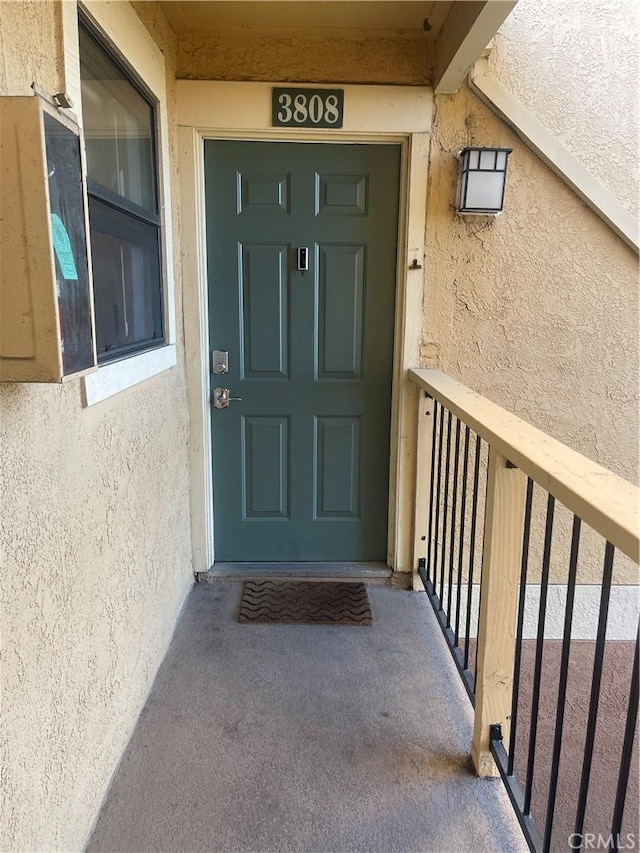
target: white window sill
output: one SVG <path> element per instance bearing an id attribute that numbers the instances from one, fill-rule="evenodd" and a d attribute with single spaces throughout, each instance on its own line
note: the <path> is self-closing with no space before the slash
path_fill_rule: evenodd
<path id="1" fill-rule="evenodd" d="M 176 365 L 176 345 L 172 344 L 119 361 L 101 366 L 96 372 L 86 375 L 83 379 L 84 388 L 85 406 L 92 406 L 152 377 Z"/>

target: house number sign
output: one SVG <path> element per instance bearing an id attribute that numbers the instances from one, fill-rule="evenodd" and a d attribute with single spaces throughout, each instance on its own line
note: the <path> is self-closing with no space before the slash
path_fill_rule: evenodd
<path id="1" fill-rule="evenodd" d="M 272 126 L 279 127 L 324 128 L 341 128 L 343 124 L 344 98 L 344 90 L 340 89 L 272 88 Z"/>

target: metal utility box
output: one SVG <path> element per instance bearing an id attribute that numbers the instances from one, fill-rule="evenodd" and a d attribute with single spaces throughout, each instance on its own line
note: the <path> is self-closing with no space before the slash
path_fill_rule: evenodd
<path id="1" fill-rule="evenodd" d="M 0 97 L 0 381 L 21 382 L 58 382 L 96 368 L 96 357 L 86 189 L 78 124 L 36 94 L 30 96 Z"/>

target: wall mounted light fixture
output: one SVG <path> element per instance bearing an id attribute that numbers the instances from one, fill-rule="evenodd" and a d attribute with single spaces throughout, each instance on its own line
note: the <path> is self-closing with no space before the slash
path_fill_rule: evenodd
<path id="1" fill-rule="evenodd" d="M 460 153 L 460 170 L 456 210 L 461 214 L 496 215 L 503 209 L 508 157 L 513 149 L 505 148 L 466 147 Z"/>

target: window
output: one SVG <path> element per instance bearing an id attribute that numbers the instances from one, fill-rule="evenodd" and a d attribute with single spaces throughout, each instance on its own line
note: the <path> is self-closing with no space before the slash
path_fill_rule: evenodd
<path id="1" fill-rule="evenodd" d="M 156 105 L 143 88 L 112 54 L 88 22 L 79 17 L 80 65 L 84 132 L 87 162 L 87 181 L 94 290 L 97 353 L 99 364 L 163 345 L 164 341 L 162 303 L 161 226 L 158 198 L 158 174 L 156 148 Z"/>

